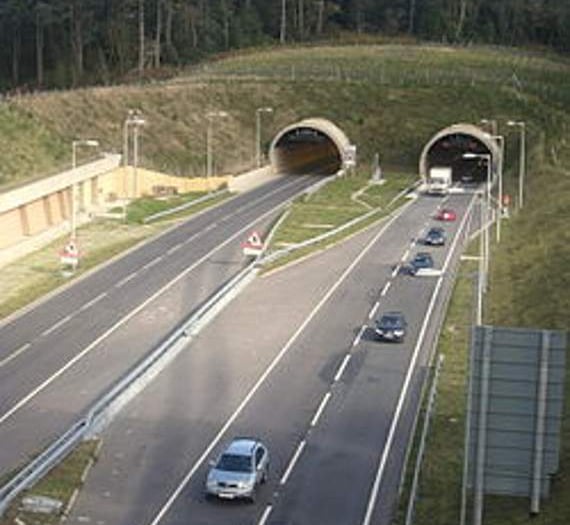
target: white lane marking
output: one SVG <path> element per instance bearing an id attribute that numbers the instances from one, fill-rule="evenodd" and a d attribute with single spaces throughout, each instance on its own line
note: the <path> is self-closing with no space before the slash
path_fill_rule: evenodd
<path id="1" fill-rule="evenodd" d="M 324 396 L 315 414 L 310 423 L 310 427 L 314 427 L 317 423 L 331 397 L 332 394 L 328 391 Z"/>
<path id="2" fill-rule="evenodd" d="M 456 245 L 465 224 L 466 218 L 469 214 L 474 201 L 472 200 L 447 256 L 442 274 L 439 278 L 431 298 L 413 353 L 400 394 L 394 414 L 378 466 L 375 478 L 372 487 L 365 515 L 361 525 L 370 525 L 378 496 L 380 486 L 384 473 L 396 431 L 411 382 L 411 380 L 424 338 L 429 324 L 432 311 L 436 303 L 443 280 L 444 273 L 450 261 Z"/>
<path id="3" fill-rule="evenodd" d="M 306 441 L 304 440 L 299 443 L 299 444 L 285 472 L 280 481 L 280 485 L 285 485 L 288 480 L 296 464 L 306 445 Z"/>
<path id="4" fill-rule="evenodd" d="M 361 339 L 367 328 L 367 325 L 363 325 L 355 338 L 352 345 L 354 347 L 358 345 Z"/>
<path id="5" fill-rule="evenodd" d="M 95 348 L 98 344 L 118 329 L 158 297 L 182 279 L 196 267 L 201 264 L 209 258 L 216 252 L 242 235 L 256 224 L 275 212 L 275 207 L 255 219 L 200 258 L 169 282 L 131 311 L 97 338 L 69 361 L 60 369 L 49 377 L 19 401 L 6 412 L 0 416 L 0 424 L 4 423 L 11 416 L 52 383 L 76 363 Z"/>
<path id="6" fill-rule="evenodd" d="M 138 271 L 135 271 L 130 274 L 117 283 L 116 283 L 115 287 L 118 288 L 120 288 L 133 279 L 138 275 Z"/>
<path id="7" fill-rule="evenodd" d="M 394 269 L 391 275 L 392 277 L 393 278 L 397 276 L 400 270 L 401 266 L 401 265 L 398 264 Z"/>
<path id="8" fill-rule="evenodd" d="M 265 522 L 266 524 L 268 518 L 272 511 L 272 506 L 270 505 L 268 505 L 265 509 L 258 523 L 258 525 L 265 525 Z"/>
<path id="9" fill-rule="evenodd" d="M 377 301 L 372 308 L 369 313 L 368 318 L 371 319 L 373 318 L 377 311 L 379 307 L 380 303 Z"/>
<path id="10" fill-rule="evenodd" d="M 84 304 L 80 309 L 80 311 L 86 310 L 95 304 L 106 296 L 107 296 L 107 292 L 103 292 L 87 303 Z"/>
<path id="11" fill-rule="evenodd" d="M 159 263 L 163 258 L 163 256 L 159 256 L 144 265 L 141 269 L 142 270 L 146 270 Z"/>
<path id="12" fill-rule="evenodd" d="M 167 253 L 169 255 L 173 254 L 174 253 L 179 250 L 182 246 L 182 244 L 177 244 L 179 245 L 175 245 L 168 250 Z"/>
<path id="13" fill-rule="evenodd" d="M 342 376 L 347 365 L 351 358 L 351 354 L 347 354 L 339 367 L 337 372 L 333 380 L 335 382 L 339 381 L 339 380 Z"/>
<path id="14" fill-rule="evenodd" d="M 401 259 L 402 262 L 405 262 L 407 259 L 410 253 L 410 249 L 408 248 L 404 253 Z"/>
<path id="15" fill-rule="evenodd" d="M 276 356 L 233 413 L 224 424 L 204 451 L 173 491 L 149 525 L 158 525 L 202 464 L 208 457 L 227 431 L 274 369 L 307 326 L 362 259 L 369 251 L 387 229 L 413 202 L 409 202 L 403 205 L 365 247 L 342 274 L 337 281 L 322 298 Z"/>
<path id="16" fill-rule="evenodd" d="M 384 297 L 390 288 L 392 283 L 390 282 L 392 281 L 388 281 L 383 288 L 380 294 L 382 298 L 383 297 Z"/>
<path id="17" fill-rule="evenodd" d="M 12 353 L 0 361 L 0 368 L 6 365 L 29 348 L 31 347 L 31 343 L 26 343 L 20 347 Z"/>
<path id="18" fill-rule="evenodd" d="M 40 334 L 40 337 L 44 337 L 49 335 L 55 331 L 66 323 L 72 318 L 72 314 L 71 314 L 63 318 L 62 318 L 62 319 Z"/>

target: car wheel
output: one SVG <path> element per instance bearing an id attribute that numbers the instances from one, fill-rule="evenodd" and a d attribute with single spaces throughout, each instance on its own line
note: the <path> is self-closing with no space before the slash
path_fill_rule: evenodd
<path id="1" fill-rule="evenodd" d="M 256 500 L 255 488 L 251 493 L 249 497 L 247 498 L 247 502 L 251 504 L 254 504 Z"/>
<path id="2" fill-rule="evenodd" d="M 269 466 L 267 466 L 262 475 L 260 483 L 263 484 L 264 484 L 267 482 L 267 478 Z"/>

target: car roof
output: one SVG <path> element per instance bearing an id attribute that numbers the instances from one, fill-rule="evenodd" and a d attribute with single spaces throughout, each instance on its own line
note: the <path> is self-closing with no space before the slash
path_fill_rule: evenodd
<path id="1" fill-rule="evenodd" d="M 399 317 L 403 318 L 404 316 L 402 312 L 398 311 L 390 311 L 383 313 L 381 317 Z"/>
<path id="2" fill-rule="evenodd" d="M 237 455 L 251 455 L 254 449 L 259 442 L 256 438 L 240 437 L 233 439 L 224 452 Z"/>

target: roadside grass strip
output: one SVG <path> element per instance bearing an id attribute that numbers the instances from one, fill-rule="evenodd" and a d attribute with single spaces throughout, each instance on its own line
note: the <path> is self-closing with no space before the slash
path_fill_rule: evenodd
<path id="1" fill-rule="evenodd" d="M 228 198 L 230 194 L 226 193 L 198 204 L 188 209 L 146 225 L 138 224 L 146 216 L 139 207 L 147 214 L 154 213 L 157 208 L 148 205 L 149 199 L 143 199 L 147 204 L 142 204 L 136 201 L 130 205 L 137 210 L 129 219 L 129 224 L 125 224 L 120 221 L 104 219 L 94 221 L 78 229 L 78 240 L 82 256 L 76 271 L 71 275 L 63 275 L 58 254 L 67 240 L 67 236 L 61 238 L 34 253 L 3 267 L 0 277 L 0 319 L 5 317 L 95 268 L 101 264 L 119 255 L 140 243 L 164 231 L 176 222 L 217 204 Z M 187 195 L 171 202 L 169 207 L 180 204 L 181 199 L 187 202 L 192 199 Z M 161 203 L 161 210 L 166 205 Z"/>
<path id="2" fill-rule="evenodd" d="M 567 210 L 570 191 L 570 178 L 564 170 L 550 167 L 534 167 L 542 176 L 529 183 L 529 201 L 526 207 L 508 221 L 503 221 L 503 235 L 500 245 L 492 240 L 490 290 L 485 302 L 483 323 L 502 326 L 540 327 L 548 329 L 569 330 L 570 246 L 568 242 Z M 474 319 L 477 240 L 475 240 L 462 260 L 438 348 L 445 357 L 437 391 L 436 405 L 420 475 L 419 491 L 416 500 L 414 524 L 435 522 L 442 525 L 457 525 L 460 520 L 461 489 L 470 329 Z M 552 480 L 550 497 L 542 502 L 540 515 L 530 516 L 530 498 L 503 497 L 486 495 L 484 501 L 484 525 L 560 525 L 570 523 L 570 478 L 567 474 L 570 468 L 570 365 L 567 365 L 561 438 L 560 471 Z M 408 490 L 412 472 L 408 469 L 396 524 L 403 525 L 409 497 Z"/>
<path id="3" fill-rule="evenodd" d="M 0 519 L 0 525 L 52 525 L 59 524 L 69 512 L 77 494 L 84 482 L 89 469 L 97 458 L 101 442 L 97 439 L 83 441 L 79 446 L 70 453 L 65 460 L 60 463 L 33 486 L 14 500 Z M 31 496 L 41 496 L 51 498 L 62 503 L 61 507 L 58 511 L 51 513 L 33 512 L 29 510 L 25 510 L 23 505 L 24 499 Z"/>
<path id="4" fill-rule="evenodd" d="M 269 254 L 285 246 L 292 248 L 291 252 L 263 266 L 265 271 L 270 271 L 333 245 L 363 230 L 386 216 L 398 206 L 402 204 L 403 192 L 413 185 L 417 175 L 400 173 L 391 175 L 392 181 L 380 186 L 367 186 L 375 192 L 368 200 L 374 204 L 372 211 L 369 207 L 356 206 L 350 197 L 353 188 L 366 187 L 370 176 L 363 172 L 353 176 L 348 176 L 334 180 L 317 192 L 300 198 L 292 205 L 287 216 L 277 230 L 271 242 Z M 320 241 L 316 241 L 322 232 L 306 226 L 317 222 L 329 224 L 332 230 L 348 225 L 352 220 L 355 224 Z M 294 250 L 295 245 L 310 241 L 315 238 L 315 243 Z"/>

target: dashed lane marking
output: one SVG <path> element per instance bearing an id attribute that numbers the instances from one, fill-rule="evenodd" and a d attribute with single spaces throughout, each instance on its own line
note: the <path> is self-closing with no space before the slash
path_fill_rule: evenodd
<path id="1" fill-rule="evenodd" d="M 363 325 L 355 338 L 352 345 L 354 347 L 358 345 L 364 333 L 367 328 L 367 325 Z"/>
<path id="2" fill-rule="evenodd" d="M 55 331 L 69 321 L 72 317 L 71 313 L 70 315 L 66 316 L 46 330 L 40 335 L 40 337 L 44 337 L 49 335 Z"/>
<path id="3" fill-rule="evenodd" d="M 382 296 L 380 297 L 384 297 L 390 288 L 392 283 L 390 282 L 392 281 L 388 281 L 383 288 L 380 295 Z"/>
<path id="4" fill-rule="evenodd" d="M 330 399 L 332 394 L 328 391 L 324 396 L 315 414 L 310 423 L 311 428 L 312 427 L 316 426 L 317 423 L 324 410 Z"/>
<path id="5" fill-rule="evenodd" d="M 338 382 L 342 376 L 344 372 L 347 365 L 351 358 L 351 354 L 347 354 L 338 369 L 333 381 Z"/>
<path id="6" fill-rule="evenodd" d="M 80 311 L 83 311 L 89 308 L 105 297 L 107 294 L 107 292 L 103 292 L 87 303 L 84 304 L 80 309 Z"/>
<path id="7" fill-rule="evenodd" d="M 285 472 L 280 481 L 280 485 L 286 484 L 296 464 L 306 445 L 306 441 L 304 440 L 299 443 L 299 444 Z"/>
<path id="8" fill-rule="evenodd" d="M 373 318 L 377 311 L 379 307 L 380 303 L 377 301 L 372 308 L 369 313 L 368 318 L 371 319 Z"/>
<path id="9" fill-rule="evenodd" d="M 12 353 L 0 361 L 0 368 L 6 365 L 21 354 L 31 347 L 31 343 L 26 343 L 20 347 Z"/>
<path id="10" fill-rule="evenodd" d="M 138 275 L 138 271 L 135 271 L 124 278 L 115 285 L 116 288 L 120 288 L 133 279 Z"/>
<path id="11" fill-rule="evenodd" d="M 271 505 L 268 505 L 265 509 L 258 523 L 258 525 L 265 525 L 266 522 L 273 509 Z"/>

